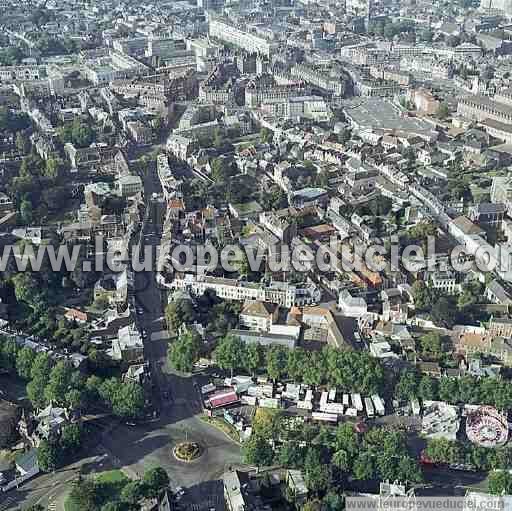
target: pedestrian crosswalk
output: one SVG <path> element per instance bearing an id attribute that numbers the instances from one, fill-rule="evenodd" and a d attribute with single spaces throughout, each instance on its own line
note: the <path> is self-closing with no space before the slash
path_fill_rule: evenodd
<path id="1" fill-rule="evenodd" d="M 53 496 L 50 496 L 48 502 L 47 510 L 50 511 L 56 511 L 57 509 L 57 502 L 55 501 Z"/>

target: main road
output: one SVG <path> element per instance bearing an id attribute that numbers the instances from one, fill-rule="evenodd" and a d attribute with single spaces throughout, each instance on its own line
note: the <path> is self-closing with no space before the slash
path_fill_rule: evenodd
<path id="1" fill-rule="evenodd" d="M 146 361 L 150 364 L 153 386 L 152 399 L 159 416 L 155 421 L 135 426 L 122 425 L 103 439 L 103 445 L 119 460 L 120 464 L 139 475 L 151 467 L 160 466 L 167 470 L 173 487 L 183 487 L 187 489 L 183 502 L 193 511 L 214 508 L 218 510 L 223 509 L 222 486 L 217 482 L 227 467 L 242 466 L 240 446 L 222 432 L 208 425 L 199 418 L 202 412 L 202 402 L 195 379 L 190 376 L 176 374 L 167 369 L 167 350 L 169 339 L 161 333 L 165 332 L 164 312 L 166 301 L 166 292 L 156 283 L 155 258 L 150 270 L 135 273 L 135 301 L 138 325 L 144 330 L 144 353 Z M 162 191 L 155 169 L 150 169 L 142 174 L 146 206 L 146 213 L 141 234 L 141 254 L 146 246 L 150 246 L 154 256 L 160 243 L 166 204 L 160 199 Z M 174 444 L 186 439 L 198 442 L 204 449 L 204 454 L 197 462 L 185 463 L 177 461 L 172 454 Z"/>

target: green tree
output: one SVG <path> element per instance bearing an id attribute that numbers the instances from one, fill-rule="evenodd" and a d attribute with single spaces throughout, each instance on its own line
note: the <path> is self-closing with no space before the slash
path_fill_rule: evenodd
<path id="1" fill-rule="evenodd" d="M 101 508 L 101 511 L 125 511 L 125 507 L 123 503 L 118 501 L 111 501 L 113 502 L 108 502 L 104 504 Z"/>
<path id="2" fill-rule="evenodd" d="M 346 452 L 351 463 L 360 450 L 359 443 L 357 433 L 356 433 L 352 424 L 350 423 L 344 423 L 339 425 L 336 429 L 335 440 L 335 446 L 336 450 Z"/>
<path id="3" fill-rule="evenodd" d="M 410 482 L 414 483 L 418 483 L 422 482 L 423 478 L 421 471 L 415 459 L 410 456 L 406 455 L 401 457 L 398 462 L 398 465 L 396 475 L 397 480 Z"/>
<path id="4" fill-rule="evenodd" d="M 73 122 L 71 126 L 71 137 L 72 141 L 77 147 L 82 148 L 89 147 L 94 140 L 95 136 L 94 130 L 88 125 L 84 123 L 77 118 Z"/>
<path id="5" fill-rule="evenodd" d="M 143 483 L 140 481 L 131 481 L 124 486 L 121 492 L 121 497 L 122 501 L 129 505 L 134 507 L 138 506 L 140 502 L 143 498 L 146 490 Z"/>
<path id="6" fill-rule="evenodd" d="M 477 281 L 472 281 L 463 286 L 463 291 L 459 296 L 457 300 L 457 307 L 459 310 L 461 321 L 465 321 L 472 322 L 475 313 L 478 313 L 477 305 L 480 298 L 483 294 L 483 286 Z"/>
<path id="7" fill-rule="evenodd" d="M 322 511 L 322 502 L 318 499 L 311 499 L 304 502 L 304 503 L 301 508 L 301 511 Z"/>
<path id="8" fill-rule="evenodd" d="M 464 459 L 460 447 L 457 443 L 442 438 L 440 439 L 432 439 L 428 441 L 425 451 L 426 456 L 435 463 L 451 464 L 456 463 L 461 463 Z"/>
<path id="9" fill-rule="evenodd" d="M 259 408 L 254 417 L 252 426 L 253 428 L 253 433 L 263 438 L 268 439 L 276 438 L 280 430 L 282 425 L 281 421 L 282 417 L 279 411 L 265 408 Z"/>
<path id="10" fill-rule="evenodd" d="M 280 448 L 277 462 L 282 466 L 288 468 L 296 468 L 302 465 L 303 461 L 303 454 L 302 449 L 292 442 L 284 443 Z"/>
<path id="11" fill-rule="evenodd" d="M 169 478 L 165 470 L 159 466 L 155 468 L 151 469 L 144 473 L 143 482 L 146 489 L 146 495 L 152 498 L 158 497 L 169 485 Z"/>
<path id="12" fill-rule="evenodd" d="M 253 434 L 248 441 L 244 443 L 242 449 L 246 463 L 258 466 L 258 467 L 271 465 L 273 458 L 273 450 L 267 439 L 261 437 Z"/>
<path id="13" fill-rule="evenodd" d="M 448 117 L 450 112 L 449 108 L 447 104 L 443 102 L 439 106 L 437 112 L 437 116 L 440 120 L 444 120 Z"/>
<path id="14" fill-rule="evenodd" d="M 46 440 L 42 440 L 37 450 L 37 457 L 39 468 L 44 472 L 50 472 L 58 467 L 59 461 L 59 449 L 57 445 L 53 443 Z"/>
<path id="15" fill-rule="evenodd" d="M 199 359 L 200 339 L 195 331 L 187 331 L 169 345 L 168 359 L 171 366 L 178 371 L 187 372 L 192 371 L 194 363 Z"/>
<path id="16" fill-rule="evenodd" d="M 225 370 L 230 370 L 232 375 L 234 370 L 243 367 L 245 362 L 244 360 L 245 350 L 244 344 L 238 336 L 228 335 L 223 338 L 214 351 L 214 357 L 218 366 Z"/>
<path id="17" fill-rule="evenodd" d="M 496 495 L 512 495 L 512 475 L 506 471 L 494 471 L 490 473 L 488 485 L 490 493 Z"/>
<path id="18" fill-rule="evenodd" d="M 27 395 L 32 404 L 36 408 L 41 408 L 46 404 L 45 393 L 45 388 L 48 383 L 52 364 L 51 360 L 47 353 L 38 353 L 34 359 L 31 370 L 31 380 L 27 386 Z"/>
<path id="19" fill-rule="evenodd" d="M 447 328 L 451 328 L 455 323 L 457 312 L 455 303 L 453 297 L 446 297 L 442 296 L 433 304 L 431 312 L 431 316 L 434 322 L 443 326 Z"/>
<path id="20" fill-rule="evenodd" d="M 45 401 L 61 405 L 65 405 L 66 401 L 65 397 L 70 385 L 73 369 L 70 363 L 62 361 L 59 361 L 53 368 L 51 371 L 48 383 L 45 389 Z"/>
<path id="21" fill-rule="evenodd" d="M 268 128 L 263 127 L 260 131 L 260 138 L 262 143 L 268 143 L 272 141 L 273 135 L 273 131 Z"/>
<path id="22" fill-rule="evenodd" d="M 17 353 L 18 349 L 16 344 L 13 339 L 6 339 L 3 335 L 0 339 L 0 368 L 9 371 L 16 369 Z"/>
<path id="23" fill-rule="evenodd" d="M 165 316 L 168 327 L 172 328 L 176 333 L 182 325 L 193 323 L 196 318 L 196 314 L 190 300 L 180 299 L 172 302 L 166 307 Z"/>
<path id="24" fill-rule="evenodd" d="M 417 373 L 411 370 L 408 370 L 401 372 L 400 377 L 397 384 L 395 388 L 395 397 L 400 400 L 404 401 L 408 401 L 417 397 L 418 395 L 418 378 Z"/>
<path id="25" fill-rule="evenodd" d="M 491 456 L 489 456 L 489 464 L 492 469 L 499 470 L 508 470 L 508 468 L 512 463 L 512 448 L 508 447 L 503 447 L 498 449 L 493 449 L 491 452 Z"/>
<path id="26" fill-rule="evenodd" d="M 16 136 L 15 143 L 17 149 L 22 155 L 26 155 L 29 152 L 30 148 L 30 142 L 28 138 L 22 133 L 18 132 Z"/>
<path id="27" fill-rule="evenodd" d="M 273 345 L 266 351 L 266 356 L 267 372 L 270 377 L 274 380 L 279 380 L 286 374 L 288 354 L 288 350 L 281 346 L 277 345 Z"/>
<path id="28" fill-rule="evenodd" d="M 16 274 L 12 279 L 14 286 L 15 294 L 17 301 L 22 301 L 30 305 L 34 304 L 34 298 L 40 295 L 39 294 L 38 283 L 31 272 L 25 271 Z"/>
<path id="29" fill-rule="evenodd" d="M 418 397 L 424 400 L 433 400 L 437 399 L 438 389 L 437 390 L 438 384 L 436 380 L 427 375 L 421 377 L 418 387 Z"/>
<path id="30" fill-rule="evenodd" d="M 24 379 L 28 381 L 31 377 L 31 373 L 34 360 L 36 355 L 34 350 L 27 347 L 22 349 L 17 353 L 16 358 L 16 370 L 19 376 Z"/>
<path id="31" fill-rule="evenodd" d="M 479 470 L 485 471 L 489 470 L 492 456 L 489 456 L 490 450 L 486 448 L 474 445 L 470 445 L 467 449 L 467 456 L 469 463 L 476 467 Z"/>
<path id="32" fill-rule="evenodd" d="M 136 418 L 141 416 L 143 412 L 145 403 L 144 391 L 140 384 L 133 382 L 119 382 L 118 386 L 112 397 L 111 404 L 113 413 L 119 417 L 124 418 Z"/>
<path id="33" fill-rule="evenodd" d="M 356 459 L 353 466 L 353 477 L 357 480 L 364 480 L 373 479 L 375 475 L 375 469 L 373 461 L 371 455 L 366 452 L 362 452 Z"/>
<path id="34" fill-rule="evenodd" d="M 73 485 L 68 500 L 69 504 L 74 509 L 82 511 L 97 511 L 97 507 L 98 497 L 95 483 L 89 479 L 85 478 L 79 478 Z"/>
<path id="35" fill-rule="evenodd" d="M 350 458 L 348 454 L 345 450 L 341 449 L 334 453 L 332 459 L 332 463 L 339 469 L 343 472 L 348 472 L 351 466 L 351 462 Z"/>
<path id="36" fill-rule="evenodd" d="M 258 343 L 247 345 L 245 352 L 245 369 L 254 375 L 263 364 L 263 347 Z"/>
<path id="37" fill-rule="evenodd" d="M 27 396 L 34 408 L 42 408 L 46 404 L 44 396 L 44 388 L 37 380 L 33 380 L 28 383 L 26 388 L 27 392 Z"/>
<path id="38" fill-rule="evenodd" d="M 35 380 L 47 382 L 48 381 L 52 365 L 52 362 L 48 354 L 44 352 L 41 352 L 36 355 L 33 362 L 31 372 L 31 376 L 32 380 Z M 46 386 L 46 382 L 43 386 Z"/>
<path id="39" fill-rule="evenodd" d="M 459 394 L 458 381 L 454 378 L 444 377 L 440 379 L 439 390 L 439 398 L 444 401 L 451 403 L 455 403 L 459 402 Z"/>
<path id="40" fill-rule="evenodd" d="M 286 372 L 287 372 L 288 376 L 294 380 L 299 382 L 303 380 L 304 370 L 307 366 L 309 362 L 308 355 L 304 350 L 300 348 L 296 348 L 288 352 Z"/>
<path id="41" fill-rule="evenodd" d="M 50 158 L 46 160 L 45 171 L 45 176 L 54 179 L 58 177 L 60 172 L 61 164 L 60 160 L 59 160 L 55 158 Z"/>
<path id="42" fill-rule="evenodd" d="M 438 332 L 430 332 L 420 337 L 420 345 L 421 351 L 423 356 L 434 359 L 438 359 L 442 354 L 442 339 Z"/>
<path id="43" fill-rule="evenodd" d="M 309 490 L 317 494 L 325 491 L 330 486 L 330 475 L 329 466 L 324 462 L 318 449 L 314 447 L 310 447 L 307 452 L 304 465 L 304 475 L 306 484 Z"/>
<path id="44" fill-rule="evenodd" d="M 216 128 L 214 132 L 213 143 L 213 145 L 216 149 L 220 149 L 225 145 L 225 141 L 224 136 L 220 128 Z"/>
<path id="45" fill-rule="evenodd" d="M 73 410 L 80 410 L 84 403 L 84 393 L 77 388 L 73 388 L 67 392 L 64 397 L 64 401 L 69 408 Z"/>
<path id="46" fill-rule="evenodd" d="M 80 448 L 82 443 L 82 429 L 79 423 L 71 423 L 63 426 L 60 441 L 60 447 L 69 453 L 73 453 L 77 452 Z"/>
<path id="47" fill-rule="evenodd" d="M 311 385 L 318 385 L 326 380 L 326 373 L 325 358 L 323 353 L 315 352 L 311 352 L 309 356 L 308 364 L 304 367 L 302 379 L 306 384 Z"/>
<path id="48" fill-rule="evenodd" d="M 329 491 L 322 500 L 322 511 L 344 511 L 345 507 L 344 497 L 335 491 Z"/>
<path id="49" fill-rule="evenodd" d="M 236 270 L 240 276 L 247 276 L 251 274 L 251 270 L 247 255 L 245 251 L 242 251 L 239 258 L 235 263 Z"/>

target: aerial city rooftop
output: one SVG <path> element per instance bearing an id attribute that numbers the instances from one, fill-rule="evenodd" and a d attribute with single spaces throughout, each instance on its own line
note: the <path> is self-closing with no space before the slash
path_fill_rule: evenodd
<path id="1" fill-rule="evenodd" d="M 0 2 L 0 510 L 342 511 L 361 499 L 381 510 L 394 496 L 410 511 L 434 497 L 458 497 L 460 505 L 512 510 L 512 446 L 509 440 L 512 399 L 512 0 L 474 0 L 206 0 L 141 2 L 60 0 Z"/>

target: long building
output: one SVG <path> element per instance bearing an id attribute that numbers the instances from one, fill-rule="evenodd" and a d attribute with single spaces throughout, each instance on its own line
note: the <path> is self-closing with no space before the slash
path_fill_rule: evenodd
<path id="1" fill-rule="evenodd" d="M 468 119 L 480 122 L 489 119 L 507 124 L 512 124 L 512 107 L 507 104 L 499 102 L 484 96 L 472 95 L 460 99 L 458 103 L 457 112 L 458 115 Z"/>
<path id="2" fill-rule="evenodd" d="M 264 83 L 260 84 L 254 80 L 253 82 L 249 83 L 245 89 L 245 105 L 251 108 L 258 108 L 261 104 L 269 102 L 286 102 L 291 98 L 297 96 L 301 96 L 306 94 L 306 90 L 303 86 L 289 85 L 280 85 Z"/>
<path id="3" fill-rule="evenodd" d="M 229 20 L 219 19 L 212 19 L 209 24 L 209 34 L 210 36 L 243 49 L 251 53 L 257 53 L 269 57 L 274 45 L 265 38 L 250 32 L 244 27 L 237 27 Z"/>
<path id="4" fill-rule="evenodd" d="M 333 69 L 327 71 L 303 64 L 297 64 L 291 68 L 291 75 L 334 95 L 335 96 L 343 96 L 345 92 L 350 79 L 347 74 L 344 74 L 342 70 Z"/>
<path id="5" fill-rule="evenodd" d="M 298 287 L 290 284 L 278 282 L 274 282 L 269 285 L 254 283 L 249 283 L 233 279 L 228 279 L 203 275 L 197 276 L 190 274 L 185 274 L 181 276 L 177 275 L 175 279 L 170 283 L 169 287 L 178 290 L 186 290 L 196 295 L 200 296 L 204 294 L 207 289 L 214 290 L 219 298 L 236 301 L 255 300 L 272 303 L 289 308 L 293 306 L 303 306 L 318 302 L 320 298 L 318 289 L 311 287 Z"/>

